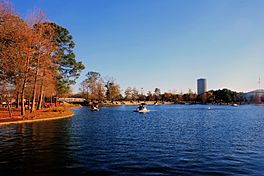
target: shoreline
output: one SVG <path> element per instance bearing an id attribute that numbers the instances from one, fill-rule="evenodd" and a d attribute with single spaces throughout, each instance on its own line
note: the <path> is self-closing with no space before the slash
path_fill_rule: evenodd
<path id="1" fill-rule="evenodd" d="M 19 115 L 15 115 L 11 118 L 4 115 L 0 116 L 0 127 L 2 126 L 19 124 L 30 123 L 40 122 L 47 121 L 58 120 L 68 118 L 70 118 L 74 116 L 74 114 L 71 108 L 77 108 L 75 107 L 66 107 L 65 110 L 61 111 L 55 111 L 57 112 L 52 111 L 49 109 L 44 109 L 40 111 L 36 111 L 35 113 L 31 114 L 30 113 L 25 116 L 24 118 Z"/>
<path id="2" fill-rule="evenodd" d="M 142 103 L 144 103 L 149 106 L 150 105 L 166 105 L 175 104 L 172 102 L 160 102 L 160 101 L 155 104 L 156 101 L 139 101 L 141 102 L 133 101 L 134 102 L 126 101 L 114 101 L 113 103 L 109 102 L 100 104 L 102 106 L 136 106 Z"/>
<path id="3" fill-rule="evenodd" d="M 73 114 L 69 115 L 54 117 L 46 118 L 30 119 L 20 120 L 10 121 L 4 122 L 0 122 L 0 128 L 1 126 L 10 125 L 20 124 L 29 123 L 41 122 L 48 121 L 57 120 L 62 119 L 69 118 L 75 115 Z"/>
<path id="4" fill-rule="evenodd" d="M 100 106 L 132 106 L 136 106 L 142 103 L 144 103 L 148 106 L 157 105 L 216 105 L 233 106 L 235 104 L 239 106 L 248 105 L 264 106 L 264 104 L 246 104 L 232 103 L 228 104 L 224 103 L 208 103 L 204 104 L 200 103 L 192 103 L 184 102 L 178 103 L 166 101 L 159 101 L 156 103 L 155 103 L 156 101 L 139 101 L 141 102 L 133 101 L 134 102 L 126 101 L 114 101 L 113 103 L 109 102 L 103 103 L 100 104 Z"/>

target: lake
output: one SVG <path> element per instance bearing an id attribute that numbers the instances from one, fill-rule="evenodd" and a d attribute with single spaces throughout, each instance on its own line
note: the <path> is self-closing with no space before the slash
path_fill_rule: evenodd
<path id="1" fill-rule="evenodd" d="M 133 112 L 136 106 L 101 107 L 100 112 L 93 112 L 85 107 L 73 110 L 75 114 L 74 118 L 53 121 L 5 126 L 0 126 L 0 175 L 7 175 L 126 175 L 244 175 L 264 175 L 264 106 L 211 106 L 208 110 L 209 105 L 159 105 L 157 106 L 149 106 L 151 112 L 144 114 Z"/>

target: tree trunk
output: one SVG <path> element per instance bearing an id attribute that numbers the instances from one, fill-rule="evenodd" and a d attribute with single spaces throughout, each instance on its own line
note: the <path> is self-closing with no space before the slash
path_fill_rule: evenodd
<path id="1" fill-rule="evenodd" d="M 44 82 L 45 72 L 46 74 L 45 68 L 44 70 L 41 81 L 41 85 L 39 97 L 37 110 L 40 110 L 42 108 L 42 104 L 44 95 Z"/>
<path id="2" fill-rule="evenodd" d="M 19 93 L 20 95 L 19 90 L 16 95 L 16 108 L 19 108 L 19 102 L 20 104 L 19 97 Z"/>
<path id="3" fill-rule="evenodd" d="M 27 79 L 27 75 L 29 71 L 29 68 L 28 68 L 23 82 L 21 92 L 21 115 L 24 116 L 26 111 L 25 110 L 25 101 L 24 103 L 25 95 L 25 91 Z M 28 62 L 29 64 L 29 59 Z"/>
<path id="4" fill-rule="evenodd" d="M 36 82 L 34 83 L 33 96 L 31 108 L 31 113 L 35 112 L 35 107 L 36 93 Z"/>
<path id="5" fill-rule="evenodd" d="M 44 90 L 43 81 L 42 79 L 40 94 L 39 97 L 37 110 L 40 110 L 42 107 L 42 103 L 44 94 Z"/>
<path id="6" fill-rule="evenodd" d="M 38 72 L 39 68 L 39 64 L 40 60 L 38 55 L 37 64 L 35 75 L 34 84 L 33 93 L 32 104 L 31 109 L 31 113 L 35 112 L 35 108 L 36 110 L 35 105 L 36 96 L 37 82 L 38 74 L 39 70 Z"/>
<path id="7" fill-rule="evenodd" d="M 57 96 L 58 98 L 57 93 L 56 91 L 55 103 L 55 107 L 57 107 Z"/>
<path id="8" fill-rule="evenodd" d="M 8 105 L 9 117 L 12 118 L 12 107 L 10 105 L 9 101 L 7 101 L 8 103 Z"/>
<path id="9" fill-rule="evenodd" d="M 21 115 L 24 116 L 25 114 L 25 108 L 24 95 L 24 90 L 21 94 Z"/>
<path id="10" fill-rule="evenodd" d="M 28 77 L 28 74 L 30 70 L 29 66 L 30 62 L 30 50 L 28 47 L 27 51 L 27 55 L 26 57 L 27 61 L 25 67 L 26 67 L 24 80 L 22 85 L 21 92 L 21 114 L 23 117 L 26 113 L 25 108 L 25 104 L 24 100 L 25 96 L 25 90 Z"/>

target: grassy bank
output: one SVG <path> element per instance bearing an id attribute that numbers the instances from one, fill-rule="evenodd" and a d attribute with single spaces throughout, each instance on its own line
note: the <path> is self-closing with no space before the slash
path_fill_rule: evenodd
<path id="1" fill-rule="evenodd" d="M 16 124 L 21 123 L 29 123 L 42 121 L 53 120 L 71 117 L 74 115 L 72 111 L 71 112 L 71 108 L 78 107 L 80 106 L 66 105 L 68 106 L 63 106 L 46 108 L 33 112 L 35 113 L 30 113 L 28 109 L 27 114 L 26 116 L 21 116 L 20 113 L 20 109 L 13 109 L 12 116 L 10 119 L 9 113 L 7 108 L 1 108 L 0 111 L 0 125 Z"/>

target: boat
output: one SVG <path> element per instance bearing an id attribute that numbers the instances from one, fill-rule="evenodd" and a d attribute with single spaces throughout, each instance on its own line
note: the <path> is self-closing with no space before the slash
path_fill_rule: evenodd
<path id="1" fill-rule="evenodd" d="M 239 105 L 237 104 L 232 104 L 231 106 L 237 107 Z"/>
<path id="2" fill-rule="evenodd" d="M 91 111 L 99 111 L 99 108 L 95 107 L 93 107 L 92 106 Z"/>
<path id="3" fill-rule="evenodd" d="M 148 109 L 143 109 L 141 110 L 134 110 L 134 112 L 145 113 L 150 112 L 150 110 Z"/>
<path id="4" fill-rule="evenodd" d="M 147 105 L 145 103 L 141 103 L 137 108 L 138 109 L 134 110 L 134 112 L 145 113 L 149 112 L 151 111 L 144 106 L 145 105 Z"/>
<path id="5" fill-rule="evenodd" d="M 91 107 L 91 111 L 99 111 L 99 105 L 97 104 L 93 104 Z"/>

